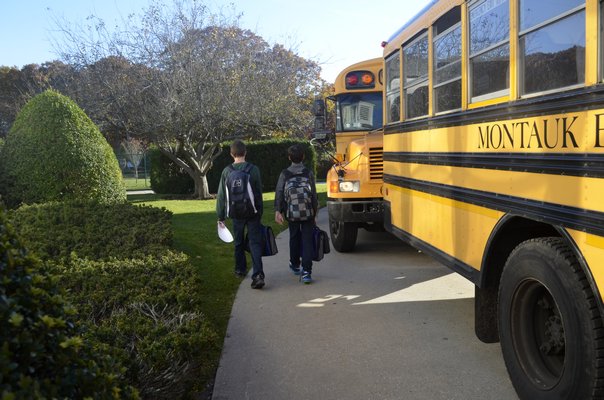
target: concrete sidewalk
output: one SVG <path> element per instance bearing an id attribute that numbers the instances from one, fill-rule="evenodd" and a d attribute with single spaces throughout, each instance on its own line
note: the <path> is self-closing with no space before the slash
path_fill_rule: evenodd
<path id="1" fill-rule="evenodd" d="M 506 372 L 498 344 L 482 344 L 473 334 L 473 287 L 471 283 L 386 233 L 368 233 L 361 229 L 356 253 L 343 254 L 333 251 L 313 267 L 313 284 L 304 286 L 288 268 L 288 232 L 284 232 L 277 237 L 278 255 L 263 258 L 267 286 L 261 290 L 251 290 L 249 277 L 243 280 L 236 297 L 214 386 L 213 400 L 237 400 L 424 399 L 434 400 L 443 399 L 517 399 Z M 319 225 L 327 231 L 327 217 L 324 209 L 319 216 Z"/>

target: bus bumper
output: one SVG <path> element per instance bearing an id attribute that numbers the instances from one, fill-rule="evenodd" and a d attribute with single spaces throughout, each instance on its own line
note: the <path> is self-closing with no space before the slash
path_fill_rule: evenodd
<path id="1" fill-rule="evenodd" d="M 327 201 L 328 214 L 330 221 L 365 223 L 382 223 L 384 216 L 384 200 L 364 200 L 362 201 Z"/>

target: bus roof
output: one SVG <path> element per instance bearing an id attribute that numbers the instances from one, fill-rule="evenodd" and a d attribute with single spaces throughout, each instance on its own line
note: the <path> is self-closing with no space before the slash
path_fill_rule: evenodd
<path id="1" fill-rule="evenodd" d="M 446 12 L 455 6 L 461 4 L 466 0 L 431 0 L 422 10 L 409 20 L 389 38 L 387 43 L 384 47 L 384 56 L 387 56 L 396 50 L 399 49 L 401 45 L 423 29 L 427 28 L 428 26 Z"/>
<path id="2" fill-rule="evenodd" d="M 346 74 L 352 71 L 359 70 L 365 70 L 373 72 L 375 74 L 376 84 L 375 90 L 380 91 L 381 89 L 381 84 L 379 78 L 379 70 L 382 69 L 383 63 L 383 59 L 381 57 L 365 60 L 351 65 L 347 67 L 339 73 L 334 82 L 335 94 L 340 93 L 345 91 L 352 92 L 356 90 L 345 90 L 345 80 Z M 361 89 L 355 91 L 369 91 Z"/>

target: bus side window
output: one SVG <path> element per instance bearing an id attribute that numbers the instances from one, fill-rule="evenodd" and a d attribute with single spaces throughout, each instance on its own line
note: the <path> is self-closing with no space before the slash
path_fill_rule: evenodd
<path id="1" fill-rule="evenodd" d="M 506 95 L 509 93 L 509 72 L 510 58 L 509 35 L 509 0 L 483 0 L 470 4 L 469 14 L 470 35 L 469 39 L 470 55 L 470 94 L 472 101 L 479 101 Z"/>
<path id="2" fill-rule="evenodd" d="M 520 18 L 519 51 L 521 59 L 520 68 L 522 94 L 529 94 L 581 84 L 585 81 L 585 0 L 569 0 L 562 2 L 545 2 L 538 0 L 520 0 Z"/>
<path id="3" fill-rule="evenodd" d="M 400 120 L 400 63 L 399 52 L 397 51 L 386 59 L 386 103 L 387 105 L 386 114 L 387 123 L 396 122 Z"/>
<path id="4" fill-rule="evenodd" d="M 403 47 L 404 57 L 403 66 L 404 80 L 403 84 L 404 90 L 405 119 L 424 116 L 428 114 L 428 37 L 427 32 Z"/>
<path id="5" fill-rule="evenodd" d="M 461 14 L 460 7 L 458 6 L 449 11 L 437 20 L 433 26 L 434 58 L 433 62 L 434 68 L 433 82 L 434 88 L 434 105 L 436 113 L 452 110 L 461 109 L 461 57 L 462 53 L 461 36 Z"/>

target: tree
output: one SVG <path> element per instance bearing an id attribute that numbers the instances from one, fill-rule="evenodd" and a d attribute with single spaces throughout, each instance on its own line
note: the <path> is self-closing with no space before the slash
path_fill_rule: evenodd
<path id="1" fill-rule="evenodd" d="M 0 137 L 6 136 L 15 119 L 18 112 L 26 102 L 36 95 L 46 90 L 51 88 L 66 94 L 71 95 L 70 89 L 75 87 L 74 82 L 77 76 L 75 70 L 70 66 L 59 61 L 47 62 L 41 65 L 35 64 L 26 65 L 20 70 L 13 67 L 0 67 Z"/>
<path id="2" fill-rule="evenodd" d="M 319 77 L 320 67 L 315 62 L 303 59 L 281 45 L 270 45 L 259 36 L 238 26 L 239 17 L 212 14 L 203 3 L 176 1 L 171 9 L 155 4 L 146 9 L 140 18 L 131 17 L 122 31 L 110 33 L 101 19 L 94 27 L 60 27 L 66 39 L 61 51 L 63 58 L 80 69 L 104 89 L 97 91 L 99 108 L 108 110 L 104 117 L 110 124 L 126 133 L 130 137 L 147 138 L 195 181 L 195 197 L 210 198 L 206 175 L 221 150 L 220 143 L 236 137 L 251 139 L 280 132 L 289 136 L 301 136 L 312 121 L 311 106 L 313 95 L 323 83 Z M 106 68 L 110 62 L 114 68 Z"/>
<path id="3" fill-rule="evenodd" d="M 121 147 L 123 151 L 123 154 L 127 161 L 131 163 L 134 170 L 136 179 L 138 179 L 138 169 L 141 162 L 145 156 L 146 146 L 141 140 L 133 138 L 129 138 L 121 143 Z"/>

